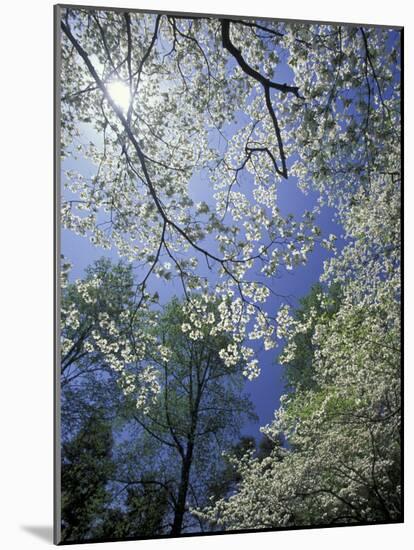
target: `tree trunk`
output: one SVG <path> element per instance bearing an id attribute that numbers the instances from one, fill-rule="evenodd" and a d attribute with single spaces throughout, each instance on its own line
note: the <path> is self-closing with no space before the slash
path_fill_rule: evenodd
<path id="1" fill-rule="evenodd" d="M 185 510 L 187 496 L 189 485 L 190 472 L 192 461 L 194 443 L 189 441 L 186 453 L 182 460 L 181 477 L 174 517 L 173 525 L 171 531 L 171 535 L 177 536 L 181 534 Z"/>

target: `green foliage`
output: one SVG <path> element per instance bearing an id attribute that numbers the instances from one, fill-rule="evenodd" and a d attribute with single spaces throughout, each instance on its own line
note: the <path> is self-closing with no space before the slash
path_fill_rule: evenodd
<path id="1" fill-rule="evenodd" d="M 110 260 L 102 258 L 86 268 L 84 278 L 69 283 L 68 277 L 70 264 L 64 265 L 63 272 L 61 305 L 62 319 L 61 339 L 62 343 L 61 364 L 61 383 L 62 429 L 65 437 L 70 437 L 82 428 L 84 420 L 99 410 L 107 417 L 114 416 L 114 412 L 122 401 L 118 386 L 119 378 L 111 365 L 133 341 L 134 328 L 140 317 L 136 315 L 132 323 L 130 311 L 133 305 L 133 277 L 131 267 L 121 262 L 114 264 Z M 118 348 L 117 357 L 98 344 L 103 340 Z"/>
<path id="2" fill-rule="evenodd" d="M 80 432 L 71 440 L 62 444 L 62 452 L 61 481 L 62 501 L 62 539 L 66 542 L 94 538 L 97 526 L 97 519 L 102 516 L 111 499 L 111 495 L 107 489 L 107 484 L 114 472 L 114 465 L 111 458 L 112 440 L 111 427 L 96 414 L 86 419 Z"/>
<path id="3" fill-rule="evenodd" d="M 97 538 L 105 540 L 124 538 L 136 538 L 154 535 L 162 533 L 164 529 L 164 520 L 168 507 L 168 498 L 165 489 L 157 487 L 149 481 L 143 480 L 141 487 L 128 487 L 123 508 L 109 508 L 105 513 L 102 521 L 97 532 Z"/>

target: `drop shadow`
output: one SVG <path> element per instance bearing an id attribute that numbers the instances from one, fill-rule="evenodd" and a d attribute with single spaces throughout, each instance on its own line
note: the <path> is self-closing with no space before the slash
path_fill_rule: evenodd
<path id="1" fill-rule="evenodd" d="M 42 540 L 53 544 L 53 526 L 42 526 L 32 525 L 34 526 L 22 525 L 21 529 L 33 535 Z"/>

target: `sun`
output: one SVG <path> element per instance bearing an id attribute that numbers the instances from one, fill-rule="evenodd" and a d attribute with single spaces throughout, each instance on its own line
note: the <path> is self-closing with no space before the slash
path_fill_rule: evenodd
<path id="1" fill-rule="evenodd" d="M 130 90 L 128 86 L 123 82 L 119 80 L 113 80 L 107 84 L 107 88 L 108 92 L 112 99 L 123 111 L 127 111 L 130 105 L 131 97 Z"/>

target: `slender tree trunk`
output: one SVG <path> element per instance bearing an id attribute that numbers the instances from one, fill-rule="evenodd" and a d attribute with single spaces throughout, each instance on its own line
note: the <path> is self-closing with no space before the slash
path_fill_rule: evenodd
<path id="1" fill-rule="evenodd" d="M 174 518 L 171 534 L 176 536 L 181 534 L 185 510 L 187 496 L 189 485 L 190 473 L 192 461 L 194 444 L 190 441 L 188 445 L 186 453 L 182 461 L 181 476 Z"/>
<path id="2" fill-rule="evenodd" d="M 182 458 L 181 476 L 173 524 L 171 531 L 172 535 L 176 536 L 181 534 L 186 505 L 187 495 L 189 487 L 190 474 L 196 437 L 196 433 L 198 421 L 199 407 L 201 399 L 203 386 L 199 380 L 194 403 L 193 400 L 193 385 L 192 368 L 190 365 L 190 398 L 189 407 L 191 418 L 191 426 L 188 435 L 186 452 Z"/>

